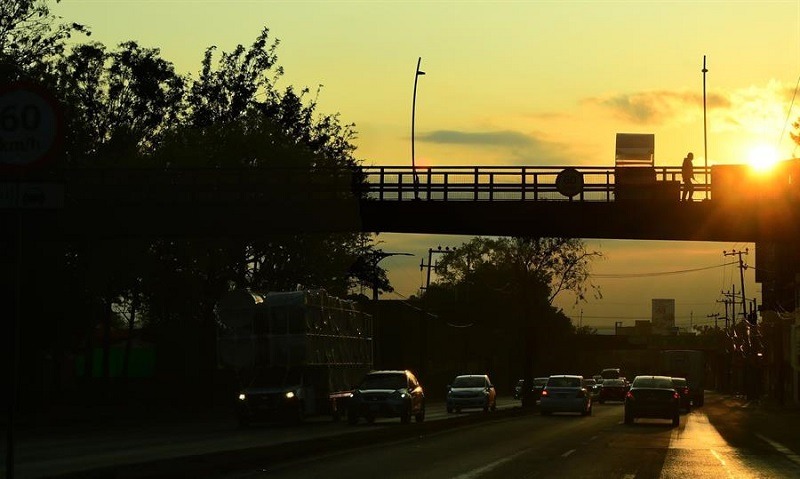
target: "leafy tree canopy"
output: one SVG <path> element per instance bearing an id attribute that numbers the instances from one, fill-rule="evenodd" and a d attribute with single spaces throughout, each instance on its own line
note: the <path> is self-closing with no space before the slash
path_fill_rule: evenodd
<path id="1" fill-rule="evenodd" d="M 517 237 L 485 238 L 477 237 L 451 252 L 444 254 L 437 267 L 437 271 L 442 283 L 452 285 L 465 282 L 490 270 L 500 274 L 496 275 L 497 283 L 490 287 L 516 291 L 539 287 L 546 289 L 547 304 L 551 304 L 556 297 L 563 292 L 569 291 L 575 295 L 576 301 L 585 301 L 587 294 L 601 295 L 599 289 L 593 286 L 589 280 L 589 268 L 591 261 L 603 257 L 600 252 L 587 250 L 582 240 L 567 238 L 531 238 Z"/>
<path id="2" fill-rule="evenodd" d="M 0 83 L 16 80 L 23 78 L 42 79 L 51 61 L 63 53 L 66 40 L 76 33 L 91 34 L 85 26 L 75 23 L 58 23 L 61 19 L 51 14 L 48 2 L 41 0 L 3 0 L 0 4 Z"/>

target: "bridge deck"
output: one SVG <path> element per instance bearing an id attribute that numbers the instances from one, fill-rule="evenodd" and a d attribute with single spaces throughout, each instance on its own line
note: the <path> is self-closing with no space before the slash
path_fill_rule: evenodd
<path id="1" fill-rule="evenodd" d="M 738 183 L 726 189 L 710 181 L 710 171 L 697 167 L 694 201 L 682 203 L 679 167 L 627 170 L 603 167 L 573 167 L 565 190 L 559 180 L 565 167 L 429 167 L 421 168 L 378 166 L 349 171 L 282 169 L 74 169 L 36 173 L 0 182 L 0 227 L 23 221 L 33 237 L 184 236 L 225 236 L 255 237 L 272 233 L 351 231 L 481 235 L 527 235 L 596 238 L 734 241 L 795 240 L 800 234 L 800 196 L 793 196 L 794 186 L 766 198 L 761 188 L 746 189 Z"/>

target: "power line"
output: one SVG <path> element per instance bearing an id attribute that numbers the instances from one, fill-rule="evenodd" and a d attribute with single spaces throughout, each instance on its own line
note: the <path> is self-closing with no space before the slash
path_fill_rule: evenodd
<path id="1" fill-rule="evenodd" d="M 583 315 L 583 319 L 607 319 L 630 320 L 651 320 L 646 315 L 638 316 L 621 316 L 617 315 L 609 316 L 599 316 Z M 676 321 L 680 320 L 684 320 L 688 322 L 690 320 L 690 316 L 677 316 L 674 318 Z M 572 316 L 569 317 L 572 318 Z"/>
<path id="2" fill-rule="evenodd" d="M 619 274 L 595 274 L 591 277 L 606 279 L 617 279 L 634 278 L 651 277 L 684 274 L 713 269 L 727 266 L 737 264 L 737 262 L 730 262 L 717 265 L 699 268 L 680 270 L 660 272 L 641 273 Z"/>
<path id="3" fill-rule="evenodd" d="M 784 134 L 786 130 L 787 125 L 789 124 L 791 113 L 796 96 L 797 95 L 798 87 L 800 87 L 800 76 L 798 78 L 791 102 L 789 108 L 787 112 L 787 117 L 784 124 L 781 134 L 778 140 L 778 148 L 783 139 Z"/>

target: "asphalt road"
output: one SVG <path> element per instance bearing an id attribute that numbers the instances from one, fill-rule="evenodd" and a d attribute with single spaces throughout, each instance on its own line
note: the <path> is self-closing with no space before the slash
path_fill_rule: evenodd
<path id="1" fill-rule="evenodd" d="M 26 430 L 19 440 L 16 478 L 60 477 L 102 479 L 155 477 L 205 479 L 235 479 L 311 477 L 418 477 L 469 479 L 486 478 L 580 477 L 589 478 L 767 478 L 800 477 L 800 410 L 774 412 L 746 400 L 709 393 L 704 407 L 682 416 L 681 426 L 673 428 L 668 421 L 639 419 L 634 426 L 623 425 L 621 403 L 595 404 L 593 416 L 557 415 L 547 417 L 521 411 L 516 400 L 502 399 L 496 413 L 474 411 L 447 415 L 443 404 L 429 404 L 425 423 L 401 425 L 398 419 L 379 419 L 371 425 L 361 421 L 356 427 L 319 418 L 300 425 L 268 424 L 238 430 L 232 417 L 204 418 L 190 422 L 176 421 L 109 430 Z"/>
<path id="2" fill-rule="evenodd" d="M 468 479 L 560 477 L 573 478 L 715 478 L 800 478 L 800 457 L 783 444 L 751 428 L 749 411 L 737 410 L 743 406 L 726 404 L 721 396 L 710 395 L 706 406 L 681 417 L 681 425 L 673 429 L 669 421 L 638 419 L 632 427 L 622 424 L 622 404 L 595 405 L 593 416 L 557 415 L 546 417 L 531 414 L 474 424 L 399 441 L 326 454 L 277 464 L 265 462 L 259 466 L 222 475 L 227 479 L 288 478 L 324 477 L 328 478 L 379 477 L 386 479 L 403 477 Z M 731 440 L 726 439 L 709 419 L 709 412 L 717 421 L 726 423 L 725 432 Z M 726 416 L 739 414 L 739 421 L 723 421 Z"/>
<path id="3" fill-rule="evenodd" d="M 212 417 L 199 417 L 194 420 L 178 419 L 127 425 L 123 427 L 65 427 L 53 428 L 41 427 L 20 431 L 16 443 L 15 477 L 24 479 L 48 477 L 103 478 L 136 477 L 196 477 L 207 475 L 210 470 L 229 469 L 253 456 L 274 457 L 290 457 L 307 449 L 326 448 L 330 445 L 369 443 L 402 433 L 411 433 L 423 426 L 428 429 L 446 427 L 436 424 L 446 420 L 456 423 L 513 411 L 520 403 L 509 397 L 498 397 L 498 412 L 490 413 L 469 409 L 459 414 L 447 414 L 444 403 L 432 403 L 427 406 L 425 424 L 400 425 L 399 419 L 377 419 L 372 426 L 361 420 L 357 426 L 348 426 L 346 421 L 332 422 L 329 417 L 313 417 L 300 424 L 278 422 L 257 424 L 245 429 L 239 428 L 233 412 Z M 1 479 L 6 466 L 2 463 L 0 474 Z"/>

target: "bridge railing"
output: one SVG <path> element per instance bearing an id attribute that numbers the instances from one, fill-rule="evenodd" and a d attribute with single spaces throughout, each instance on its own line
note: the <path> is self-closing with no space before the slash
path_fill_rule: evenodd
<path id="1" fill-rule="evenodd" d="M 456 166 L 417 167 L 416 172 L 411 166 L 375 166 L 361 168 L 367 182 L 367 197 L 378 201 L 403 201 L 416 199 L 438 201 L 593 201 L 608 202 L 620 199 L 623 185 L 628 193 L 628 197 L 652 193 L 656 190 L 661 191 L 659 198 L 679 200 L 682 186 L 680 167 L 655 167 L 654 183 L 624 184 L 614 167 L 573 167 L 579 172 L 584 184 L 575 196 L 567 196 L 559 191 L 556 180 L 565 167 L 526 167 L 496 166 L 462 167 Z M 703 180 L 706 176 L 703 168 L 695 168 L 695 200 L 707 199 L 710 189 Z"/>
<path id="2" fill-rule="evenodd" d="M 434 201 L 564 201 L 609 202 L 624 199 L 656 199 L 679 200 L 682 186 L 680 167 L 657 167 L 651 170 L 635 169 L 632 176 L 612 167 L 573 167 L 580 175 L 583 184 L 571 197 L 559 190 L 557 180 L 565 167 L 485 166 L 472 167 L 456 166 L 421 167 L 414 170 L 409 166 L 366 166 L 356 170 L 318 168 L 313 170 L 298 168 L 106 168 L 67 169 L 26 176 L 25 181 L 36 183 L 55 183 L 64 185 L 67 205 L 96 204 L 100 202 L 117 205 L 242 204 L 271 204 L 277 201 L 333 200 L 365 198 L 381 201 L 406 201 L 416 199 Z M 696 168 L 695 201 L 710 198 L 710 185 L 703 182 L 706 177 L 703 168 Z M 639 173 L 646 173 L 644 181 L 640 182 Z"/>

